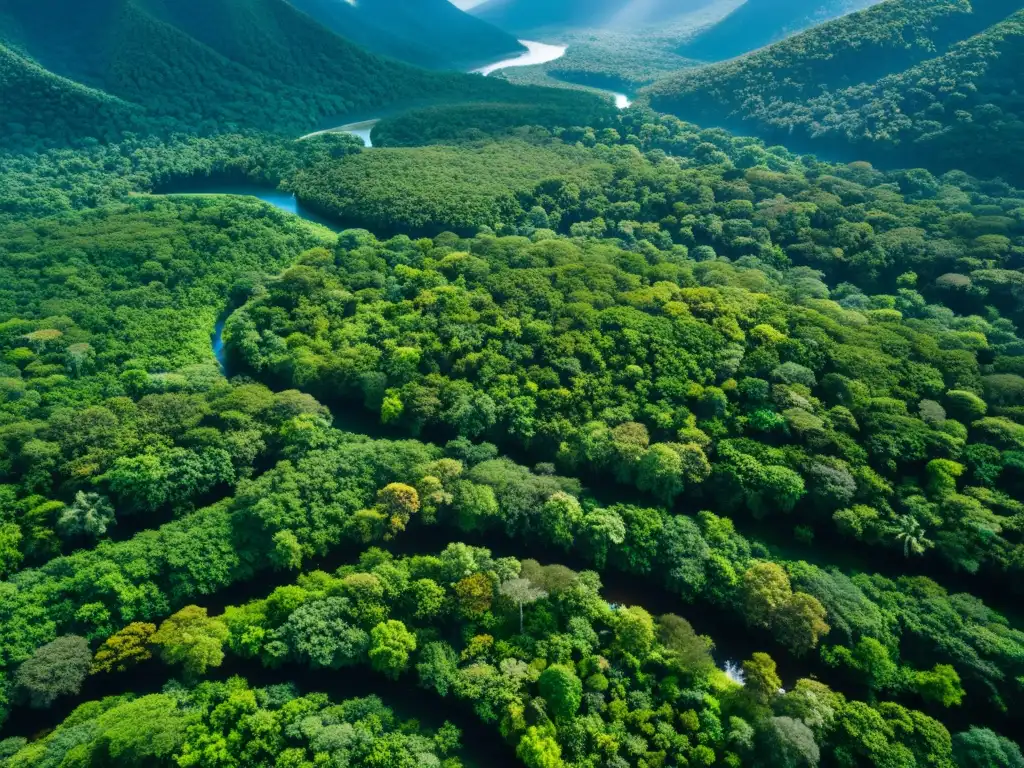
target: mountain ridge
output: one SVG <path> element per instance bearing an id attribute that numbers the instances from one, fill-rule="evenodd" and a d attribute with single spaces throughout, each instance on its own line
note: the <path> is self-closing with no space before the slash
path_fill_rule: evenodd
<path id="1" fill-rule="evenodd" d="M 447 0 L 363 0 L 357 4 L 330 0 L 289 0 L 290 4 L 337 34 L 375 53 L 429 68 L 467 69 L 525 51 L 525 47 L 512 35 L 471 14 L 461 10 Z"/>

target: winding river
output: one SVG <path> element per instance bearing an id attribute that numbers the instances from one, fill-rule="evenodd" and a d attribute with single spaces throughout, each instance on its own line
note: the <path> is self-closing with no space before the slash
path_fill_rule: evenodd
<path id="1" fill-rule="evenodd" d="M 498 61 L 472 71 L 485 77 L 501 70 L 516 67 L 535 66 L 557 60 L 566 54 L 569 46 L 549 44 L 535 41 L 519 40 L 528 50 L 520 55 Z M 346 133 L 360 138 L 366 147 L 373 147 L 371 134 L 374 127 L 382 119 L 378 117 L 344 124 L 315 131 L 298 138 L 302 140 L 328 133 Z M 626 94 L 612 93 L 617 109 L 625 109 L 631 107 L 632 101 Z"/>
<path id="2" fill-rule="evenodd" d="M 568 46 L 552 45 L 534 41 L 520 40 L 520 43 L 528 49 L 525 53 L 487 65 L 472 71 L 486 77 L 495 72 L 507 68 L 537 65 L 547 63 L 558 59 L 565 55 Z"/>

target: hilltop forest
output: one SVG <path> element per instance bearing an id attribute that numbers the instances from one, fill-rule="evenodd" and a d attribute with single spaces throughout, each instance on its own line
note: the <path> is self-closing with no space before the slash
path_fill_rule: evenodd
<path id="1" fill-rule="evenodd" d="M 1021 69 L 1024 5 L 1015 0 L 891 0 L 822 25 L 748 55 L 712 66 L 670 74 L 645 91 L 652 107 L 707 124 L 760 135 L 770 142 L 780 141 L 799 151 L 816 152 L 831 159 L 866 160 L 888 167 L 921 166 L 938 173 L 959 170 L 982 176 L 1000 176 L 1020 184 L 1024 179 L 1019 150 L 1024 134 L 1024 108 L 1014 83 Z"/>
<path id="2" fill-rule="evenodd" d="M 303 0 L 106 0 L 98 5 L 14 0 L 0 11 L 0 88 L 7 131 L 0 138 L 0 768 L 861 768 L 1024 768 L 1017 727 L 1024 695 L 1024 199 L 1014 152 L 1019 10 L 1006 0 L 886 0 L 856 13 L 849 2 L 795 7 L 769 47 L 729 29 L 763 5 L 697 3 L 710 21 L 686 39 L 721 52 L 661 80 L 627 108 L 593 86 L 524 85 L 458 70 L 516 55 L 516 26 L 501 27 L 499 10 L 542 30 L 556 13 L 572 34 L 629 10 L 653 20 L 672 8 L 488 0 L 467 15 L 453 6 L 369 1 L 339 9 Z M 901 126 L 871 139 L 773 125 L 754 105 L 806 118 L 808 102 L 854 106 L 853 92 Z M 378 117 L 367 137 L 343 123 Z"/>

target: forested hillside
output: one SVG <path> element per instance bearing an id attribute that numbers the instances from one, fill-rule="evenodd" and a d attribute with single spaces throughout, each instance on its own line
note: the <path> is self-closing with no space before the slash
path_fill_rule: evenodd
<path id="1" fill-rule="evenodd" d="M 210 133 L 236 126 L 295 133 L 312 130 L 322 120 L 408 102 L 498 100 L 515 102 L 558 97 L 558 93 L 538 96 L 496 80 L 455 73 L 434 73 L 371 54 L 333 33 L 282 0 L 103 0 L 88 4 L 56 0 L 16 0 L 0 18 L 0 36 L 10 47 L 3 52 L 4 95 L 15 107 L 0 117 L 7 125 L 1 145 L 19 149 L 62 144 L 81 138 L 109 139 L 129 130 L 163 133 L 175 130 Z M 31 99 L 45 85 L 44 99 Z"/>
<path id="2" fill-rule="evenodd" d="M 684 44 L 677 52 L 682 56 L 705 61 L 720 61 L 744 54 L 812 26 L 874 4 L 880 0 L 747 0 L 734 11 Z"/>
<path id="3" fill-rule="evenodd" d="M 515 139 L 365 152 L 350 137 L 177 139 L 4 157 L 0 173 L 0 441 L 0 565 L 0 703 L 21 737 L 85 704 L 49 736 L 0 742 L 3 768 L 73 757 L 84 765 L 204 765 L 210 754 L 242 763 L 362 758 L 350 736 L 373 724 L 393 759 L 457 767 L 454 732 L 393 723 L 380 707 L 254 690 L 270 674 L 327 685 L 361 673 L 419 688 L 444 715 L 466 717 L 523 766 L 773 765 L 851 765 L 959 768 L 1020 763 L 1019 749 L 1004 737 L 1022 700 L 1024 637 L 1018 618 L 997 612 L 1019 580 L 1021 541 L 1021 310 L 1015 298 L 1024 196 L 1000 183 L 827 164 L 636 109 L 605 125 L 520 129 Z M 400 233 L 386 240 L 357 229 L 336 235 L 252 200 L 138 196 L 172 177 L 213 174 L 312 189 L 342 213 Z M 214 361 L 209 336 L 228 310 L 229 379 Z M 260 683 L 216 682 L 230 670 Z"/>
<path id="4" fill-rule="evenodd" d="M 339 35 L 373 52 L 389 56 L 420 66 L 432 68 L 468 69 L 474 66 L 495 61 L 526 50 L 512 35 L 460 10 L 447 0 L 362 0 L 356 4 L 337 0 L 287 0 L 294 6 Z"/>
<path id="5" fill-rule="evenodd" d="M 0 103 L 4 107 L 2 116 L 3 144 L 7 147 L 34 145 L 42 136 L 57 144 L 69 143 L 83 136 L 90 136 L 102 141 L 117 140 L 123 131 L 137 129 L 145 125 L 143 109 L 108 94 L 53 74 L 26 57 L 0 43 Z"/>
<path id="6" fill-rule="evenodd" d="M 1018 737 L 1024 700 L 1024 99 L 1024 0 L 887 0 L 728 62 L 706 65 L 667 51 L 735 8 L 706 38 L 744 47 L 861 2 L 736 0 L 487 0 L 480 13 L 504 13 L 578 55 L 511 72 L 536 85 L 571 76 L 556 89 L 413 66 L 465 66 L 515 39 L 434 0 L 0 0 L 0 768 L 1024 768 Z M 704 67 L 663 80 L 630 107 L 620 95 L 676 66 Z"/>
<path id="7" fill-rule="evenodd" d="M 647 93 L 651 105 L 701 122 L 759 134 L 797 149 L 848 159 L 864 159 L 890 166 L 922 166 L 938 171 L 960 169 L 986 176 L 1001 175 L 1019 182 L 1023 177 L 1019 156 L 1024 108 L 1019 98 L 1022 21 L 1020 0 L 890 0 L 732 61 L 670 76 L 652 86 Z"/>

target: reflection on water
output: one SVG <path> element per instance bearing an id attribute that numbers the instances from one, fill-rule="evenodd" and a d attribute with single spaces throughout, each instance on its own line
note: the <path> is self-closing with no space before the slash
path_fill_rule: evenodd
<path id="1" fill-rule="evenodd" d="M 281 210 L 338 232 L 342 229 L 335 223 L 303 207 L 292 193 L 252 184 L 226 183 L 215 178 L 192 178 L 179 181 L 159 189 L 158 194 L 208 195 L 213 194 L 235 195 L 255 197 Z"/>
<path id="2" fill-rule="evenodd" d="M 518 67 L 542 64 L 561 58 L 567 52 L 567 46 L 552 45 L 533 41 L 521 40 L 519 42 L 528 49 L 526 53 L 488 65 L 473 71 L 486 76 L 499 70 L 511 67 Z"/>

